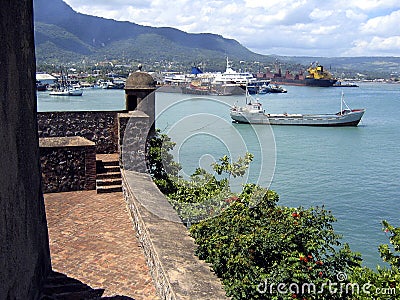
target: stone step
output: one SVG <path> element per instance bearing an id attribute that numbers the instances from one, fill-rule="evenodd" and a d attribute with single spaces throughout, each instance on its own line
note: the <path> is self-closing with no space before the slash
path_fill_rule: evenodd
<path id="1" fill-rule="evenodd" d="M 119 170 L 118 172 L 114 172 L 102 173 L 97 174 L 96 179 L 102 180 L 103 179 L 122 178 L 121 177 L 121 173 Z"/>
<path id="2" fill-rule="evenodd" d="M 117 160 L 112 160 L 108 161 L 102 160 L 96 160 L 96 163 L 104 166 L 119 166 L 119 161 Z"/>
<path id="3" fill-rule="evenodd" d="M 122 185 L 110 185 L 106 186 L 97 186 L 97 193 L 107 193 L 122 192 Z"/>
<path id="4" fill-rule="evenodd" d="M 103 165 L 106 166 L 119 166 L 119 161 L 117 160 L 113 161 L 102 161 Z"/>
<path id="5" fill-rule="evenodd" d="M 97 179 L 96 182 L 96 186 L 103 186 L 118 185 L 122 185 L 122 180 L 119 176 L 119 178 L 113 178 Z"/>
<path id="6" fill-rule="evenodd" d="M 105 165 L 103 170 L 104 170 L 105 173 L 114 172 L 119 172 L 120 170 L 119 164 L 118 166 L 113 166 Z"/>
<path id="7" fill-rule="evenodd" d="M 96 163 L 97 174 L 96 179 L 96 187 L 97 193 L 107 193 L 120 192 L 122 191 L 122 187 L 121 172 L 118 160 L 97 160 Z"/>
<path id="8" fill-rule="evenodd" d="M 109 172 L 114 170 L 115 171 L 116 171 L 118 167 L 119 170 L 119 162 L 118 160 L 112 161 L 107 161 L 97 160 L 96 163 L 96 171 L 98 174 L 101 173 Z"/>

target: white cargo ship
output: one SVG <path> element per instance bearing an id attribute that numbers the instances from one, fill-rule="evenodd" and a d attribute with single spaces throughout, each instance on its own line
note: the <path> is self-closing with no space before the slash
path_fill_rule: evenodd
<path id="1" fill-rule="evenodd" d="M 238 123 L 259 124 L 282 125 L 313 126 L 357 126 L 359 123 L 366 109 L 350 109 L 345 103 L 342 95 L 340 112 L 328 114 L 287 114 L 289 113 L 277 114 L 268 113 L 262 108 L 262 104 L 252 99 L 248 96 L 246 98 L 246 105 L 242 107 L 233 106 L 230 111 L 230 115 L 233 121 Z M 343 103 L 347 107 L 343 109 Z"/>

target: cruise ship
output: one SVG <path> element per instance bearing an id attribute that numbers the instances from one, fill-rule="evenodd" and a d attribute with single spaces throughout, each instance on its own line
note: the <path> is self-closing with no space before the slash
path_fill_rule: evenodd
<path id="1" fill-rule="evenodd" d="M 247 72 L 238 72 L 232 69 L 228 58 L 226 58 L 226 69 L 224 73 L 215 73 L 215 78 L 214 76 L 213 84 L 219 85 L 223 85 L 230 86 L 228 85 L 242 86 L 245 88 L 246 86 L 254 84 L 257 80 L 251 73 Z"/>

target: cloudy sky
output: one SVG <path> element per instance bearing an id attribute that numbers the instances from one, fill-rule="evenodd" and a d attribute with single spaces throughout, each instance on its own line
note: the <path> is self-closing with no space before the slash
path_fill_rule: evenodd
<path id="1" fill-rule="evenodd" d="M 87 14 L 123 21 L 128 21 L 143 25 L 158 27 L 174 27 L 190 33 L 196 33 L 205 32 L 219 34 L 227 38 L 234 38 L 252 51 L 263 54 L 273 54 L 293 56 L 400 56 L 400 0 L 234 0 L 176 0 L 172 1 L 156 0 L 97 0 L 93 1 L 81 0 L 64 0 L 76 11 Z"/>

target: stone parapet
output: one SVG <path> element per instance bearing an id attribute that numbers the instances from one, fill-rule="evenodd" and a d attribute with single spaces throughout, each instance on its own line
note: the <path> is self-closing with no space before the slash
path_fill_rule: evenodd
<path id="1" fill-rule="evenodd" d="M 149 175 L 136 172 L 123 170 L 122 172 L 124 196 L 144 250 L 149 267 L 158 293 L 162 299 L 174 299 L 217 300 L 228 299 L 225 295 L 221 282 L 211 270 L 210 265 L 198 259 L 195 255 L 196 245 L 178 216 L 163 194 L 159 191 Z"/>
<path id="2" fill-rule="evenodd" d="M 118 152 L 120 156 L 120 165 L 127 170 L 137 171 L 143 173 L 147 171 L 145 152 L 146 152 L 146 143 L 150 129 L 150 119 L 148 115 L 141 111 L 130 111 L 132 112 L 118 114 L 118 127 L 119 139 Z"/>
<path id="3" fill-rule="evenodd" d="M 40 112 L 37 114 L 38 122 L 38 130 L 40 138 L 54 137 L 65 137 L 78 136 L 83 137 L 95 143 L 97 153 L 113 153 L 117 152 L 118 146 L 118 124 L 117 119 L 118 111 L 78 111 L 74 112 Z"/>
<path id="4" fill-rule="evenodd" d="M 81 137 L 55 137 L 51 138 L 39 138 L 40 157 L 42 176 L 42 185 L 44 193 L 73 191 L 82 190 L 92 190 L 96 188 L 96 152 L 95 143 Z"/>

